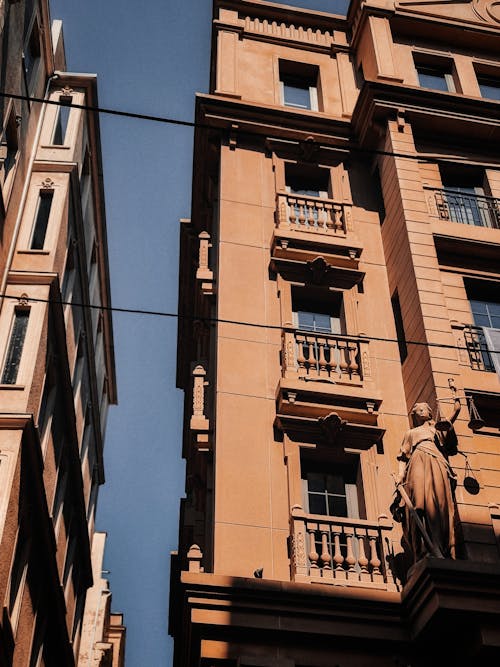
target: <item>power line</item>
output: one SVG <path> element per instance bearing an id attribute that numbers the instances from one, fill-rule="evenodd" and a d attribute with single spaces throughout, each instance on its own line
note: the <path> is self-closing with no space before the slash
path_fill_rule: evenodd
<path id="1" fill-rule="evenodd" d="M 140 315 L 186 320 L 193 322 L 203 322 L 209 324 L 228 324 L 261 329 L 276 330 L 282 331 L 289 327 L 278 325 L 250 322 L 212 317 L 189 315 L 173 312 L 100 305 L 77 303 L 70 301 L 32 297 L 27 297 L 28 302 L 53 304 L 99 310 L 101 311 Z M 434 343 L 422 341 L 414 341 L 405 339 L 370 336 L 350 336 L 346 334 L 337 334 L 341 338 L 355 338 L 361 340 L 392 343 L 397 344 L 402 341 L 408 345 L 424 347 L 450 349 L 467 352 L 468 348 L 444 343 Z M 492 354 L 500 354 L 500 350 L 492 350 L 479 343 L 474 349 L 479 352 L 488 352 Z M 21 297 L 14 295 L 0 294 L 0 298 L 9 299 L 19 301 Z M 313 334 L 319 332 L 307 332 Z"/>
<path id="2" fill-rule="evenodd" d="M 0 92 L 0 97 L 44 104 L 74 108 L 95 113 L 101 113 L 114 116 L 193 128 L 209 129 L 211 130 L 218 129 L 208 124 L 149 114 L 132 112 L 103 107 L 98 107 L 84 104 L 70 103 L 11 93 Z M 344 146 L 332 147 L 342 151 L 348 151 L 371 155 L 377 155 L 416 160 L 420 162 L 437 163 L 450 162 L 454 163 L 467 161 L 462 157 L 454 156 L 448 157 L 434 157 L 401 153 L 357 146 L 347 142 Z M 241 130 L 242 134 L 258 136 L 263 136 L 250 129 Z"/>

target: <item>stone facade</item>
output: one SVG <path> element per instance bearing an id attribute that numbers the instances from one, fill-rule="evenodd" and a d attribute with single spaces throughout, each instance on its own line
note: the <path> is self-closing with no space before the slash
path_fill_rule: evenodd
<path id="1" fill-rule="evenodd" d="M 192 218 L 181 223 L 178 367 L 177 384 L 185 393 L 183 456 L 186 460 L 186 497 L 181 504 L 179 551 L 172 559 L 170 631 L 175 640 L 176 667 L 314 667 L 382 665 L 495 664 L 500 658 L 500 488 L 499 356 L 491 343 L 500 328 L 500 163 L 499 159 L 500 17 L 493 2 L 434 2 L 352 1 L 346 18 L 253 0 L 215 0 L 210 93 L 197 96 Z M 458 436 L 458 450 L 446 453 L 458 480 L 448 516 L 457 516 L 456 541 L 441 558 L 417 555 L 413 564 L 399 524 L 391 516 L 401 446 L 413 404 L 429 404 L 439 425 Z M 456 395 L 461 407 L 449 423 Z M 436 428 L 427 407 L 424 422 Z"/>
<path id="2" fill-rule="evenodd" d="M 87 592 L 99 572 L 93 572 L 91 551 L 96 538 L 102 552 L 103 538 L 94 536 L 94 518 L 99 485 L 104 482 L 103 443 L 108 406 L 116 402 L 116 392 L 104 204 L 98 116 L 70 105 L 97 105 L 96 76 L 66 72 L 62 24 L 55 21 L 51 28 L 48 2 L 6 0 L 2 5 L 0 89 L 7 94 L 0 98 L 1 146 L 0 163 L 0 527 L 0 666 L 11 667 L 73 666 L 77 665 L 82 626 L 87 624 L 92 605 L 85 606 Z M 120 618 L 111 623 L 108 608 L 102 634 L 94 630 L 93 642 L 109 642 L 110 626 L 115 625 L 116 662 L 122 660 L 124 632 L 120 630 Z M 103 659 L 92 664 L 111 664 Z"/>

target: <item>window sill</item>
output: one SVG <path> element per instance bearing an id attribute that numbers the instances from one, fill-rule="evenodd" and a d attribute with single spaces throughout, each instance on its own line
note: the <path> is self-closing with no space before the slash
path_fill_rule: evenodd
<path id="1" fill-rule="evenodd" d="M 22 249 L 17 251 L 18 254 L 37 255 L 50 255 L 51 250 L 35 249 Z"/>
<path id="2" fill-rule="evenodd" d="M 45 144 L 40 146 L 41 149 L 60 149 L 68 151 L 73 147 L 71 145 L 67 145 L 49 144 Z"/>
<path id="3" fill-rule="evenodd" d="M 13 384 L 1 384 L 0 382 L 0 391 L 2 390 L 17 391 L 24 391 L 25 387 L 25 385 Z"/>

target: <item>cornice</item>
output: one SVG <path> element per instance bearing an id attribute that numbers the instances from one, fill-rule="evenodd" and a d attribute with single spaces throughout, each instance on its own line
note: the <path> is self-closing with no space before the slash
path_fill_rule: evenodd
<path id="1" fill-rule="evenodd" d="M 487 142 L 488 146 L 500 145 L 500 106 L 498 102 L 485 100 L 481 98 L 471 98 L 463 95 L 423 89 L 419 87 L 393 83 L 389 84 L 373 81 L 365 81 L 357 101 L 352 117 L 352 121 L 354 133 L 361 145 L 370 144 L 370 134 L 375 134 L 385 120 L 395 118 L 397 114 L 403 113 L 412 126 L 426 133 L 452 137 L 456 136 L 458 145 L 467 141 L 467 137 L 474 136 L 475 145 L 482 141 Z"/>

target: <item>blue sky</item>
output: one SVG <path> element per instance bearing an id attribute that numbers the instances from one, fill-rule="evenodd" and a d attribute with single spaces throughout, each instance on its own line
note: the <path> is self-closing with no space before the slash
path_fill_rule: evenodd
<path id="1" fill-rule="evenodd" d="M 167 634 L 169 553 L 177 547 L 179 500 L 184 492 L 184 468 L 181 456 L 182 393 L 175 389 L 176 323 L 174 319 L 114 313 L 114 326 L 119 405 L 110 410 L 105 448 L 106 483 L 100 490 L 96 527 L 108 532 L 106 562 L 113 595 L 113 610 L 124 612 L 127 629 L 126 667 L 168 667 L 172 662 L 172 643 Z M 98 73 L 100 106 L 185 120 L 193 120 L 195 91 L 208 92 L 212 0 L 151 0 L 147 3 L 128 0 L 51 0 L 51 17 L 63 19 L 69 71 Z M 190 216 L 193 129 L 101 114 L 101 126 L 112 296 L 114 306 L 175 312 L 177 308 L 178 238 L 178 218 Z M 339 13 L 346 7 L 344 0 L 304 0 L 287 4 Z"/>

